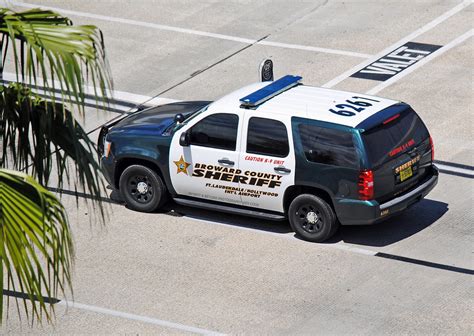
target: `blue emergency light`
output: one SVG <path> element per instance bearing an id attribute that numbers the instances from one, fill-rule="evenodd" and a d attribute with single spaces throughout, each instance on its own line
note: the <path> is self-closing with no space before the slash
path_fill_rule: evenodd
<path id="1" fill-rule="evenodd" d="M 246 108 L 252 108 L 256 107 L 264 102 L 285 91 L 299 84 L 302 77 L 300 76 L 287 75 L 283 77 L 264 87 L 240 99 L 241 107 Z"/>

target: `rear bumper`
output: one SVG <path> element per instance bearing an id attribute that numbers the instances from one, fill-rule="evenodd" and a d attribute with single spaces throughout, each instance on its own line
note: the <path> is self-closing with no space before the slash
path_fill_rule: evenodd
<path id="1" fill-rule="evenodd" d="M 439 173 L 437 168 L 433 164 L 433 172 L 432 176 L 412 190 L 401 195 L 387 202 L 380 204 L 376 201 L 365 201 L 341 199 L 335 201 L 335 206 L 338 218 L 342 225 L 361 225 L 374 224 L 385 220 L 391 216 L 404 210 L 424 198 L 437 184 Z"/>

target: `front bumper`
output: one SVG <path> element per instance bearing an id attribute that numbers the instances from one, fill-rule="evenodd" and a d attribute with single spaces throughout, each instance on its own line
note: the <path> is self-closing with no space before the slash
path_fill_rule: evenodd
<path id="1" fill-rule="evenodd" d="M 100 167 L 103 174 L 106 180 L 109 184 L 111 186 L 116 187 L 115 184 L 114 177 L 115 165 L 115 161 L 114 157 L 111 153 L 107 158 L 103 156 L 100 159 Z"/>
<path id="2" fill-rule="evenodd" d="M 342 199 L 336 200 L 335 205 L 337 216 L 342 225 L 361 225 L 374 224 L 385 220 L 391 216 L 404 210 L 424 198 L 437 184 L 439 173 L 437 168 L 433 164 L 433 174 L 427 179 L 413 189 L 387 202 L 380 204 L 376 201 L 365 201 Z"/>

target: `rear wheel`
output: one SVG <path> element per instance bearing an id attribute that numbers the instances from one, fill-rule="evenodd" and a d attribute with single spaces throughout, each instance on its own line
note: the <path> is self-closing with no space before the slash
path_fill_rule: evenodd
<path id="1" fill-rule="evenodd" d="M 167 192 L 166 187 L 158 174 L 150 168 L 139 165 L 133 165 L 126 168 L 120 177 L 119 184 L 120 192 L 122 197 L 130 209 L 145 212 L 150 212 L 154 211 L 162 206 L 166 200 Z"/>
<path id="2" fill-rule="evenodd" d="M 293 230 L 303 239 L 314 242 L 323 242 L 334 234 L 338 227 L 337 219 L 330 205 L 322 199 L 312 194 L 302 194 L 295 198 L 290 205 L 288 212 L 288 219 Z"/>

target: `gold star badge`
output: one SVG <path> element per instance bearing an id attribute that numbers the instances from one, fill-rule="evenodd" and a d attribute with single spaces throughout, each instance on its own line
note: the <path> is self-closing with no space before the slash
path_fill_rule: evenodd
<path id="1" fill-rule="evenodd" d="M 184 159 L 182 155 L 178 161 L 172 161 L 176 164 L 177 168 L 177 174 L 183 172 L 181 173 L 186 173 L 184 174 L 188 175 L 187 169 L 190 165 L 190 163 L 187 163 Z"/>

